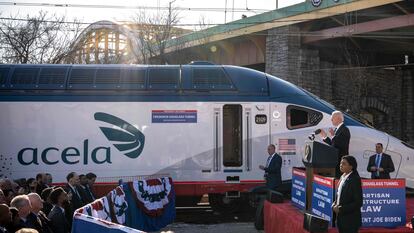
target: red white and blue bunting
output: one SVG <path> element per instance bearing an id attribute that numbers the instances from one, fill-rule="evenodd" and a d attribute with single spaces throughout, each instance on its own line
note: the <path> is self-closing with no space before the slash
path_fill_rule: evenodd
<path id="1" fill-rule="evenodd" d="M 157 231 L 173 222 L 175 218 L 175 194 L 172 179 L 169 177 L 162 177 L 160 178 L 137 180 L 123 184 L 117 187 L 105 196 L 77 210 L 74 215 L 74 222 L 83 226 L 76 228 L 73 225 L 73 229 L 82 229 L 82 231 L 73 230 L 72 233 L 94 232 L 84 228 L 90 225 L 94 230 L 97 226 L 86 222 L 85 216 L 90 217 L 87 221 L 91 222 L 96 221 L 104 221 L 115 224 L 120 224 L 137 229 L 145 231 Z M 77 219 L 81 218 L 84 222 L 75 221 Z"/>
<path id="2" fill-rule="evenodd" d="M 125 212 L 128 207 L 128 204 L 125 199 L 125 194 L 121 186 L 119 186 L 107 194 L 107 196 L 97 199 L 93 202 L 84 206 L 76 211 L 78 213 L 83 214 L 97 218 L 103 220 L 110 221 L 114 223 L 121 224 L 125 224 Z"/>
<path id="3" fill-rule="evenodd" d="M 107 221 L 94 217 L 78 213 L 75 213 L 73 220 L 72 232 L 77 233 L 75 232 L 90 233 L 101 233 L 105 232 L 116 233 L 144 233 L 144 232 L 124 226 Z"/>
<path id="4" fill-rule="evenodd" d="M 169 203 L 170 195 L 172 187 L 172 179 L 168 177 L 161 178 L 147 180 L 129 182 L 129 187 L 138 207 L 150 216 L 159 216 L 163 214 L 164 207 Z"/>

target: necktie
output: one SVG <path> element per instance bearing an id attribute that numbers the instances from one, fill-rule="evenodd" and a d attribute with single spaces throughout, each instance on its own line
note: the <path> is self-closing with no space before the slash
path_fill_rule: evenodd
<path id="1" fill-rule="evenodd" d="M 377 166 L 376 176 L 379 177 L 379 173 L 380 161 L 380 154 L 377 154 L 375 162 L 376 168 Z"/>
<path id="2" fill-rule="evenodd" d="M 272 156 L 269 156 L 266 163 L 266 167 L 267 169 L 270 164 L 270 162 L 272 158 Z"/>
<path id="3" fill-rule="evenodd" d="M 87 187 L 86 185 L 87 191 L 88 189 L 89 194 L 94 201 L 96 199 L 91 190 L 88 185 Z"/>
<path id="4" fill-rule="evenodd" d="M 75 186 L 73 189 L 73 190 L 76 195 L 79 199 L 81 199 L 80 195 L 77 190 Z"/>

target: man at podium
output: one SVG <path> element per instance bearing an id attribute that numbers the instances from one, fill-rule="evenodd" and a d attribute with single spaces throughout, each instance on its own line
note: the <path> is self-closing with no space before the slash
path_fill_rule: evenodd
<path id="1" fill-rule="evenodd" d="M 330 128 L 329 132 L 330 132 L 332 138 L 328 137 L 326 132 L 322 128 L 320 134 L 323 139 L 323 141 L 332 146 L 338 149 L 338 161 L 337 165 L 335 169 L 335 177 L 340 179 L 341 173 L 339 167 L 340 162 L 343 156 L 349 154 L 349 144 L 351 135 L 349 130 L 344 124 L 344 117 L 341 111 L 334 111 L 331 115 L 331 120 L 334 127 L 335 125 L 335 129 Z"/>

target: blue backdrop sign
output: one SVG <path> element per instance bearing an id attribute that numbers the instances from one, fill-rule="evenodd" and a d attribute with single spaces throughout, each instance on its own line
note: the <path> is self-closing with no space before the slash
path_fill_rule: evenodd
<path id="1" fill-rule="evenodd" d="M 292 181 L 291 198 L 292 204 L 298 208 L 302 210 L 306 209 L 306 174 L 304 170 L 293 168 L 292 171 Z"/>
<path id="2" fill-rule="evenodd" d="M 362 216 L 362 225 L 365 227 L 391 227 L 404 226 L 406 223 L 406 208 L 405 185 L 405 179 L 386 179 L 370 180 L 366 180 L 362 180 L 363 196 L 363 207 L 361 208 Z"/>
<path id="3" fill-rule="evenodd" d="M 332 206 L 334 199 L 334 178 L 325 177 L 317 175 L 315 175 L 312 184 L 312 195 L 311 212 L 316 215 L 328 221 L 332 224 L 332 217 L 333 215 L 332 210 Z"/>

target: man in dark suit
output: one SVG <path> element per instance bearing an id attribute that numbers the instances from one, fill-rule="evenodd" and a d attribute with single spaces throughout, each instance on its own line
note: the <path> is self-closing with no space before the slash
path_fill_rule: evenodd
<path id="1" fill-rule="evenodd" d="M 80 182 L 79 177 L 76 172 L 72 172 L 67 175 L 67 183 L 65 187 L 65 190 L 69 196 L 71 196 L 70 200 L 71 206 L 73 211 L 85 205 L 80 193 L 80 186 L 79 188 Z"/>
<path id="2" fill-rule="evenodd" d="M 36 229 L 39 233 L 51 233 L 52 231 L 50 227 L 50 221 L 45 214 L 41 211 L 43 208 L 43 201 L 40 196 L 36 193 L 29 193 L 28 196 L 31 203 L 31 212 L 28 216 L 28 220 L 31 224 L 32 228 Z"/>
<path id="3" fill-rule="evenodd" d="M 321 135 L 323 139 L 324 137 L 323 141 L 332 146 L 338 149 L 338 161 L 335 172 L 335 177 L 338 178 L 341 176 L 339 165 L 342 157 L 349 154 L 349 147 L 350 137 L 351 137 L 349 129 L 344 125 L 344 118 L 343 114 L 339 111 L 334 111 L 331 115 L 331 120 L 334 127 L 335 125 L 335 130 L 331 129 L 330 128 L 330 133 L 332 137 L 332 138 L 328 137 L 326 132 L 323 130 L 321 130 Z"/>
<path id="4" fill-rule="evenodd" d="M 50 197 L 49 199 L 50 194 L 53 190 L 53 188 L 52 187 L 48 187 L 42 191 L 41 197 L 44 202 L 43 203 L 43 207 L 42 212 L 45 213 L 46 217 L 48 215 L 53 207 L 53 206 L 50 201 Z"/>
<path id="5" fill-rule="evenodd" d="M 53 207 L 51 211 L 48 216 L 51 222 L 51 227 L 53 232 L 56 233 L 66 233 L 70 232 L 70 227 L 66 218 L 64 208 L 64 204 L 67 200 L 67 195 L 65 191 L 61 188 L 60 187 L 55 189 L 51 192 L 50 197 L 51 202 L 53 205 Z"/>
<path id="6" fill-rule="evenodd" d="M 267 149 L 269 156 L 266 163 L 266 166 L 260 165 L 259 168 L 265 171 L 264 178 L 265 176 L 266 182 L 266 186 L 268 189 L 275 190 L 279 187 L 280 187 L 282 183 L 281 174 L 282 159 L 281 156 L 276 153 L 276 149 L 275 145 L 271 144 L 272 145 L 269 145 Z"/>
<path id="7" fill-rule="evenodd" d="M 86 204 L 82 198 L 80 189 L 79 184 L 80 186 L 80 180 L 78 175 L 76 172 L 72 172 L 67 175 L 67 185 L 65 186 L 65 190 L 68 195 L 69 205 L 65 205 L 66 215 L 68 221 L 70 226 L 72 225 L 73 215 L 74 211 L 79 208 L 85 205 Z"/>
<path id="8" fill-rule="evenodd" d="M 377 143 L 376 146 L 376 154 L 372 155 L 369 159 L 369 162 L 367 167 L 367 171 L 372 173 L 371 174 L 371 178 L 374 179 L 390 179 L 390 173 L 395 171 L 394 165 L 391 156 L 387 154 L 383 153 L 383 147 L 382 143 Z"/>
<path id="9" fill-rule="evenodd" d="M 45 174 L 46 173 L 38 173 L 36 176 L 37 185 L 36 188 L 36 194 L 37 192 L 40 196 L 42 192 L 46 187 L 47 189 L 46 181 L 47 183 L 47 178 Z"/>
<path id="10" fill-rule="evenodd" d="M 79 175 L 80 182 L 79 191 L 81 197 L 85 204 L 90 203 L 94 201 L 94 198 L 91 193 L 89 189 L 88 188 L 88 182 L 87 178 L 84 174 L 80 174 L 82 175 Z"/>
<path id="11" fill-rule="evenodd" d="M 11 200 L 10 206 L 15 208 L 18 210 L 18 214 L 19 220 L 14 223 L 15 231 L 19 230 L 22 228 L 32 228 L 31 223 L 28 218 L 29 213 L 30 215 L 31 210 L 31 206 L 30 201 L 27 195 L 18 195 Z"/>
<path id="12" fill-rule="evenodd" d="M 361 209 L 363 202 L 361 179 L 357 171 L 357 164 L 356 159 L 352 156 L 344 156 L 340 163 L 340 169 L 343 174 L 338 185 L 338 189 L 337 193 L 336 198 L 332 207 L 334 212 L 336 216 L 337 227 L 340 233 L 357 233 L 362 224 L 361 217 Z"/>
<path id="13" fill-rule="evenodd" d="M 87 173 L 86 176 L 88 184 L 86 185 L 87 189 L 88 193 L 89 192 L 93 199 L 94 201 L 97 197 L 97 196 L 94 191 L 94 185 L 97 177 L 95 173 L 89 172 L 91 173 Z"/>
<path id="14" fill-rule="evenodd" d="M 9 207 L 5 204 L 0 204 L 0 233 L 8 233 L 6 226 L 10 224 L 12 220 L 12 216 Z"/>

